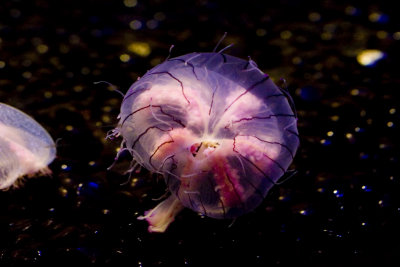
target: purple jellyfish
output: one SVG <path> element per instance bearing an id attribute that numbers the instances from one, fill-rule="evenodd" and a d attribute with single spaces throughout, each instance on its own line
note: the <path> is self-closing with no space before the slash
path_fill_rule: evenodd
<path id="1" fill-rule="evenodd" d="M 170 192 L 170 196 L 154 208 L 138 218 L 148 220 L 150 232 L 164 232 L 179 211 L 186 207 L 211 218 L 235 218 L 256 208 L 276 182 L 286 171 L 293 159 L 299 144 L 296 116 L 292 99 L 286 91 L 276 86 L 267 74 L 263 73 L 252 60 L 246 61 L 226 54 L 213 52 L 211 53 L 193 53 L 169 59 L 149 71 L 132 85 L 124 97 L 119 117 L 119 124 L 113 131 L 112 136 L 122 136 L 123 140 L 121 146 L 123 150 L 128 150 L 138 164 L 153 172 L 162 174 Z"/>

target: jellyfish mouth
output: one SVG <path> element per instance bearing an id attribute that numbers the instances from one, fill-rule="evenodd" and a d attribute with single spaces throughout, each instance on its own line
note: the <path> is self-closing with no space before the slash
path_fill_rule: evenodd
<path id="1" fill-rule="evenodd" d="M 214 141 L 204 141 L 202 142 L 197 143 L 193 144 L 190 148 L 190 151 L 193 157 L 200 160 L 206 158 L 210 155 L 217 149 L 220 144 L 218 142 Z"/>

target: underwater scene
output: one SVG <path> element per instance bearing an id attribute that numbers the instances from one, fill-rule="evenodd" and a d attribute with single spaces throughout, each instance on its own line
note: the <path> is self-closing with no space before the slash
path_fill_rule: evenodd
<path id="1" fill-rule="evenodd" d="M 0 266 L 34 266 L 78 264 L 82 266 L 296 266 L 399 266 L 400 210 L 399 131 L 400 119 L 400 79 L 398 74 L 400 55 L 400 18 L 390 1 L 311 1 L 124 0 L 77 1 L 7 0 L 0 2 Z"/>

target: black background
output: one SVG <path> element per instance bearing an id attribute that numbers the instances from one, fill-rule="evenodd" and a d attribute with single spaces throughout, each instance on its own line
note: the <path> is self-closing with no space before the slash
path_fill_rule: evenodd
<path id="1" fill-rule="evenodd" d="M 0 266 L 63 264 L 133 266 L 316 266 L 400 266 L 400 179 L 398 170 L 399 150 L 399 63 L 400 23 L 397 9 L 387 1 L 206 1 L 140 0 L 136 1 L 86 0 L 34 1 L 10 0 L 0 2 L 0 101 L 14 106 L 31 115 L 46 128 L 57 142 L 57 157 L 51 165 L 53 176 L 26 180 L 21 188 L 0 192 Z M 165 234 L 149 234 L 145 222 L 136 220 L 137 216 L 158 203 L 153 200 L 164 193 L 163 181 L 145 170 L 133 175 L 129 183 L 123 173 L 129 166 L 129 156 L 124 156 L 111 171 L 105 170 L 113 161 L 120 140 L 105 140 L 106 133 L 116 125 L 122 97 L 114 89 L 124 93 L 135 80 L 167 57 L 173 43 L 172 57 L 195 51 L 211 51 L 225 32 L 229 32 L 220 47 L 235 43 L 226 53 L 243 58 L 249 56 L 278 83 L 283 76 L 296 104 L 301 145 L 291 168 L 298 170 L 298 174 L 272 189 L 262 205 L 253 212 L 232 221 L 203 218 L 189 210 L 183 210 Z M 367 49 L 378 49 L 387 55 L 373 66 L 363 66 L 357 62 L 357 55 Z M 152 49 L 149 55 L 141 56 L 130 50 L 130 44 L 142 41 Z M 124 53 L 131 58 L 126 63 L 120 58 Z"/>

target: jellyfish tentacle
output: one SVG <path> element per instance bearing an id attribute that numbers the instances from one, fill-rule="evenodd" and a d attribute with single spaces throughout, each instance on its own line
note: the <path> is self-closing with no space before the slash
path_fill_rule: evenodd
<path id="1" fill-rule="evenodd" d="M 224 32 L 223 36 L 221 37 L 214 48 L 212 52 L 216 52 L 216 51 L 221 43 L 225 38 L 227 36 L 227 32 Z"/>

